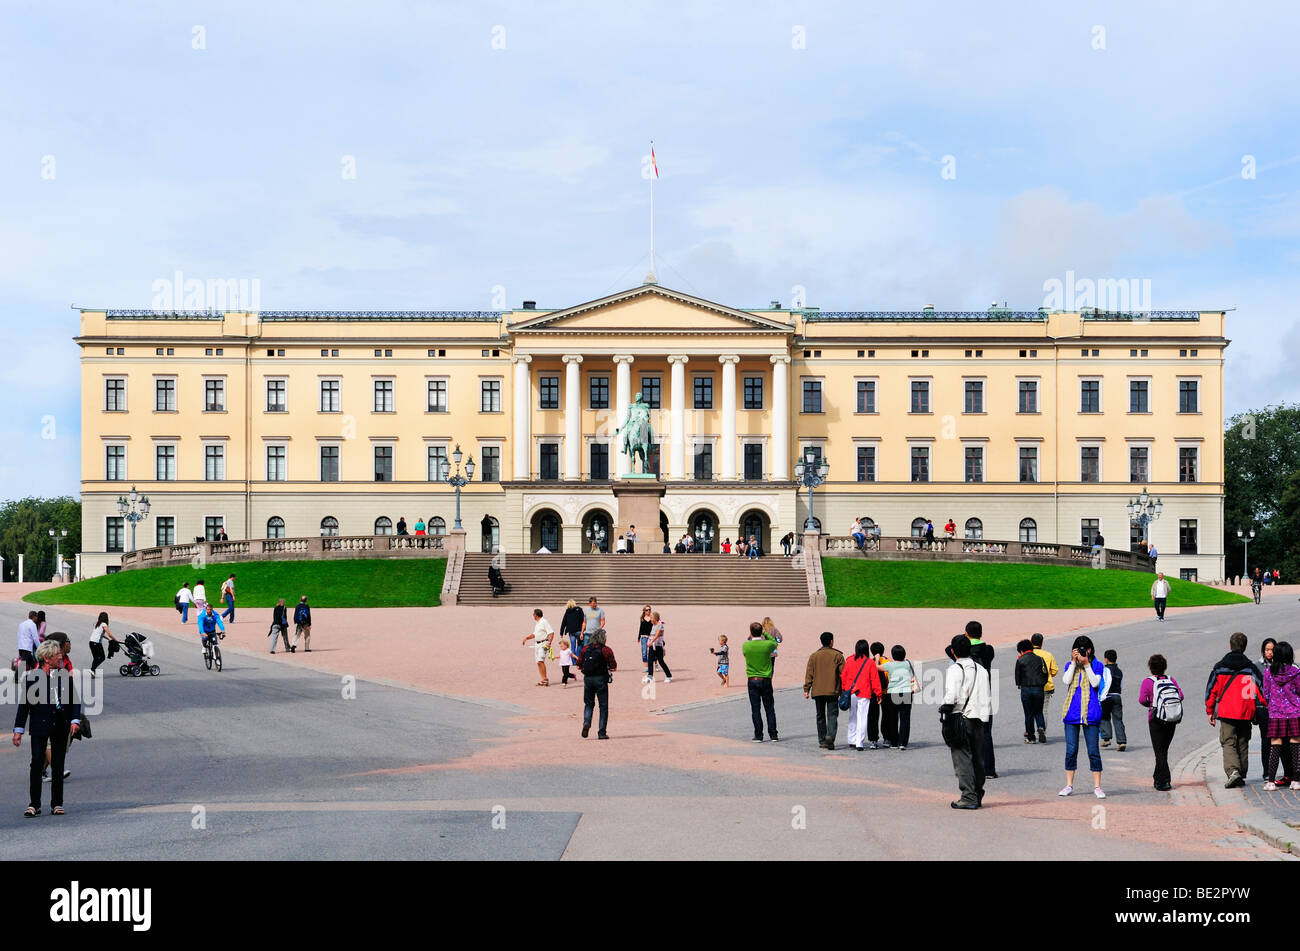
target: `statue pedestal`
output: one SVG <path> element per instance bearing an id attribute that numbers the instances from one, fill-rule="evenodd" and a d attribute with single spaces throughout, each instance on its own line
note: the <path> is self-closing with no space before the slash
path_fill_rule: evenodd
<path id="1" fill-rule="evenodd" d="M 625 534 L 631 526 L 635 525 L 639 538 L 634 548 L 634 555 L 662 552 L 663 542 L 660 526 L 660 502 L 667 488 L 653 475 L 624 475 L 613 487 L 618 509 L 614 531 L 616 536 Z M 610 551 L 616 551 L 616 543 L 611 540 Z"/>

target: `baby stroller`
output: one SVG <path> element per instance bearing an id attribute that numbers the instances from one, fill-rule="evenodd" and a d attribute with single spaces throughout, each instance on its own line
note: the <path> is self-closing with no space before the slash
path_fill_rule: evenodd
<path id="1" fill-rule="evenodd" d="M 146 675 L 157 676 L 160 672 L 160 668 L 156 665 L 151 663 L 147 655 L 146 643 L 149 639 L 144 635 L 136 632 L 132 632 L 123 639 L 123 648 L 131 662 L 120 666 L 119 671 L 120 675 L 125 676 L 138 677 Z"/>

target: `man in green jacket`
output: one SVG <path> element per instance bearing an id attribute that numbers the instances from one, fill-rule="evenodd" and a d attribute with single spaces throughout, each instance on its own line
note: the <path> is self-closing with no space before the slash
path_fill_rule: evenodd
<path id="1" fill-rule="evenodd" d="M 747 683 L 754 731 L 753 742 L 763 742 L 763 724 L 760 715 L 760 703 L 765 713 L 769 737 L 773 742 L 778 740 L 772 683 L 773 669 L 773 654 L 779 646 L 777 641 L 766 633 L 761 622 L 753 622 L 750 626 L 749 639 L 742 644 L 742 652 L 746 664 Z"/>
<path id="2" fill-rule="evenodd" d="M 805 699 L 812 697 L 816 706 L 816 723 L 820 747 L 830 750 L 834 750 L 834 740 L 837 732 L 838 698 L 841 691 L 843 669 L 845 662 L 844 655 L 833 647 L 833 633 L 824 631 L 820 637 L 822 647 L 810 655 L 807 663 L 804 688 Z"/>

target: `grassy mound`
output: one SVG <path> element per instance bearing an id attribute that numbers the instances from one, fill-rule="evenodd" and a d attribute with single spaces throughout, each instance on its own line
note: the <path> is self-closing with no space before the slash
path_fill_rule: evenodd
<path id="1" fill-rule="evenodd" d="M 38 604 L 89 604 L 93 605 L 171 607 L 174 595 L 183 583 L 204 579 L 209 598 L 216 604 L 223 580 L 233 571 L 236 575 L 237 610 L 272 607 L 281 596 L 291 608 L 305 593 L 313 607 L 385 607 L 438 605 L 447 562 L 444 558 L 402 560 L 268 561 L 214 565 L 198 573 L 189 565 L 129 570 L 29 594 L 24 600 Z"/>
<path id="2" fill-rule="evenodd" d="M 1151 606 L 1150 589 L 1155 575 L 1123 570 L 1096 570 L 1084 567 L 995 563 L 894 561 L 826 557 L 822 562 L 828 606 L 913 607 L 939 607 L 985 609 L 1125 608 Z M 1231 591 L 1166 577 L 1170 585 L 1169 607 L 1172 611 L 1180 607 L 1243 603 L 1250 599 Z"/>

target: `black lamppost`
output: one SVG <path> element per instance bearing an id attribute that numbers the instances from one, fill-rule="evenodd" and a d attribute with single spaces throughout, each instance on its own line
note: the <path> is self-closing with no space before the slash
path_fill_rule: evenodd
<path id="1" fill-rule="evenodd" d="M 1242 539 L 1244 548 L 1243 557 L 1243 574 L 1249 579 L 1248 562 L 1248 545 L 1254 539 L 1256 534 L 1255 530 L 1252 527 L 1247 535 L 1243 534 L 1243 530 L 1238 529 L 1236 533 L 1238 538 Z"/>
<path id="2" fill-rule="evenodd" d="M 138 494 L 135 486 L 133 485 L 128 497 L 119 497 L 117 504 L 119 513 L 131 526 L 131 552 L 136 551 L 136 526 L 148 516 L 150 505 L 147 496 Z"/>
<path id="3" fill-rule="evenodd" d="M 56 541 L 56 572 L 62 581 L 62 567 L 60 551 L 60 542 L 62 538 L 66 538 L 68 532 L 64 529 L 60 529 L 58 533 L 53 529 L 49 529 L 48 534 Z"/>
<path id="4" fill-rule="evenodd" d="M 591 543 L 597 547 L 598 551 L 603 552 L 605 547 L 603 547 L 607 534 L 603 527 L 594 523 L 587 528 L 586 536 Z"/>
<path id="5" fill-rule="evenodd" d="M 463 455 L 457 443 L 452 456 L 456 466 L 455 474 L 444 474 L 444 480 L 455 489 L 456 503 L 456 510 L 454 530 L 462 530 L 461 513 L 461 489 L 471 481 L 475 470 L 475 464 L 471 454 L 465 466 L 465 477 L 460 474 L 460 466 Z M 450 466 L 444 462 L 444 473 L 448 472 Z"/>
<path id="6" fill-rule="evenodd" d="M 813 514 L 813 490 L 827 481 L 828 471 L 828 463 L 824 460 L 818 460 L 818 453 L 808 448 L 804 457 L 795 466 L 795 479 L 808 489 L 808 495 L 809 515 L 804 525 L 805 532 L 818 530 L 816 521 Z"/>

